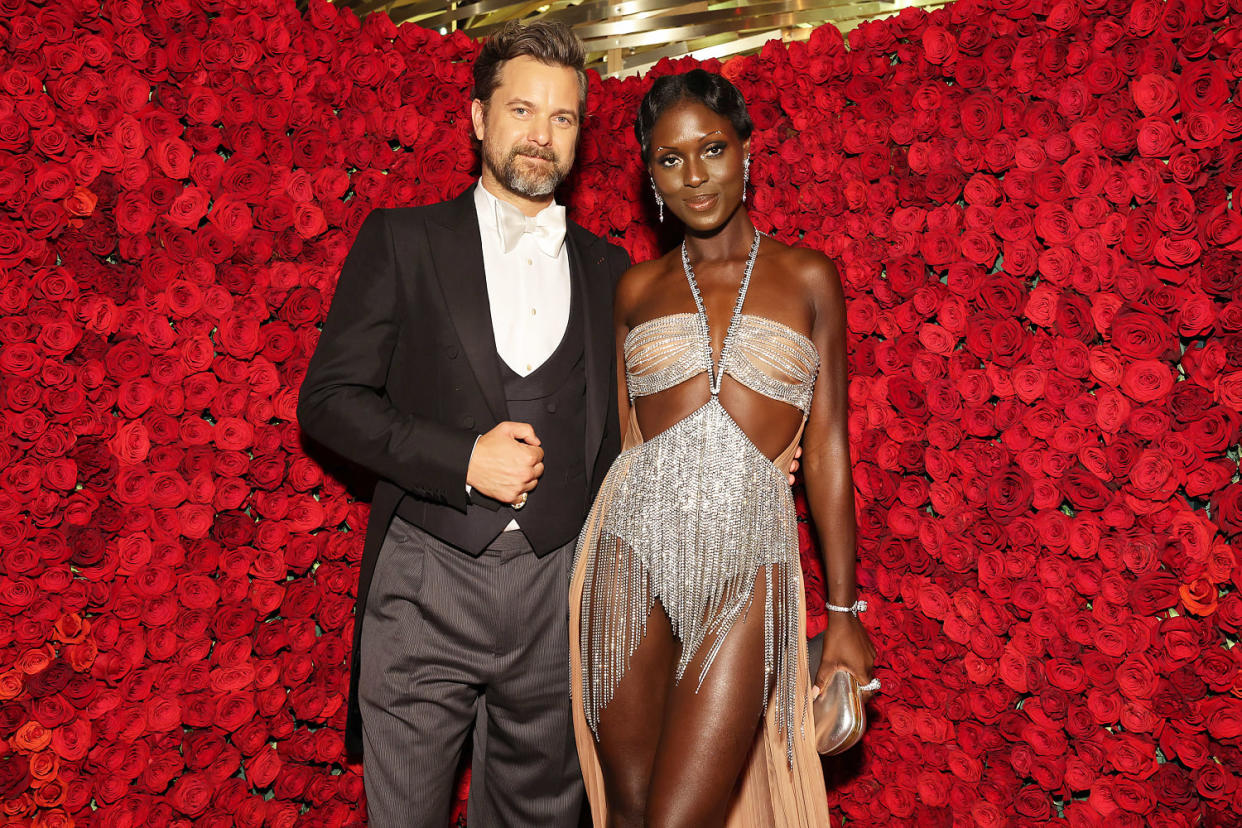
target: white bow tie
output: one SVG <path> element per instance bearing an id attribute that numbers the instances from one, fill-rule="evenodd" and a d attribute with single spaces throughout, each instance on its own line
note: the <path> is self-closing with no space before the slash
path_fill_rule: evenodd
<path id="1" fill-rule="evenodd" d="M 497 199 L 496 218 L 504 252 L 511 252 L 517 245 L 524 234 L 529 233 L 533 236 L 541 251 L 551 257 L 559 256 L 564 240 L 566 229 L 565 208 L 561 205 L 552 204 L 533 217 L 525 216 L 517 207 Z"/>

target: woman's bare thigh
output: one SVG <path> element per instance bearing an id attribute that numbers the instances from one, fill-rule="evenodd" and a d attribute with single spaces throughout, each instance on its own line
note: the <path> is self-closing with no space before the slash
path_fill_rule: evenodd
<path id="1" fill-rule="evenodd" d="M 642 825 L 653 765 L 663 726 L 665 700 L 672 683 L 679 647 L 662 604 L 657 600 L 648 618 L 645 635 L 630 658 L 627 670 L 619 682 L 611 700 L 600 712 L 597 751 L 603 776 L 611 826 Z"/>
<path id="2" fill-rule="evenodd" d="M 774 677 L 765 675 L 765 586 L 761 570 L 748 611 L 734 622 L 702 683 L 698 684 L 704 658 L 713 644 L 706 640 L 688 667 L 681 681 L 669 690 L 665 703 L 663 727 L 652 770 L 647 806 L 647 825 L 662 828 L 673 826 L 695 826 L 699 828 L 723 824 L 735 787 L 753 746 Z"/>

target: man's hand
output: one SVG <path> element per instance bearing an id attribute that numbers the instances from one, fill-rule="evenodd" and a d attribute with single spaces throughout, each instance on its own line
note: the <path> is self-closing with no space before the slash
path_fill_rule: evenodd
<path id="1" fill-rule="evenodd" d="M 499 424 L 477 440 L 468 466 L 466 482 L 472 489 L 503 503 L 514 503 L 521 495 L 534 489 L 544 469 L 542 448 L 532 426 L 524 423 L 506 421 Z"/>
<path id="2" fill-rule="evenodd" d="M 796 483 L 796 473 L 800 465 L 800 458 L 802 455 L 802 446 L 799 444 L 795 449 L 787 475 L 789 484 L 792 488 Z"/>

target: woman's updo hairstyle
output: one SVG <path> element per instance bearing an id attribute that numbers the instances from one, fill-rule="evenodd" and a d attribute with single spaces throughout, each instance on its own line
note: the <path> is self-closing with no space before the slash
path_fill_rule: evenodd
<path id="1" fill-rule="evenodd" d="M 753 131 L 753 124 L 740 91 L 725 77 L 700 69 L 694 69 L 682 74 L 664 76 L 656 80 L 641 102 L 635 124 L 635 131 L 644 164 L 649 162 L 651 153 L 650 136 L 655 123 L 664 112 L 683 101 L 696 101 L 730 121 L 741 141 L 747 140 Z"/>

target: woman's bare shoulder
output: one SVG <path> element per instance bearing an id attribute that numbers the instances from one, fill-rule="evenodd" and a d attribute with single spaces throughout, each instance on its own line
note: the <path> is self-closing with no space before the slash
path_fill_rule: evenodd
<path id="1" fill-rule="evenodd" d="M 631 313 L 639 304 L 644 297 L 649 295 L 659 282 L 668 275 L 671 261 L 669 254 L 634 265 L 623 273 L 617 284 L 615 296 L 615 306 L 618 319 L 628 319 Z"/>
<path id="2" fill-rule="evenodd" d="M 813 299 L 817 305 L 826 302 L 841 302 L 842 293 L 839 275 L 836 267 L 832 260 L 818 250 L 773 241 L 770 254 L 778 270 L 795 285 L 800 286 L 807 296 Z"/>

